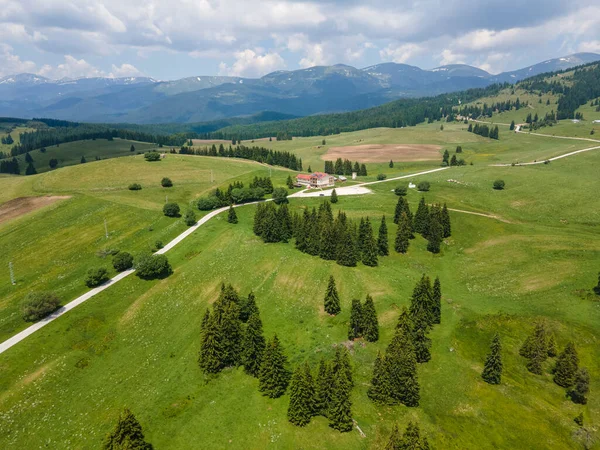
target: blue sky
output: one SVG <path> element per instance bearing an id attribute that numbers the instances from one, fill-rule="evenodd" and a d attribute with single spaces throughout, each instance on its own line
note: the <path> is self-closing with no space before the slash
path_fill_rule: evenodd
<path id="1" fill-rule="evenodd" d="M 343 63 L 361 67 L 391 61 L 431 68 L 444 64 L 467 63 L 495 73 L 519 68 L 547 59 L 583 51 L 600 53 L 600 5 L 597 0 L 580 0 L 573 2 L 554 0 L 518 2 L 491 0 L 477 2 L 420 0 L 416 1 L 371 0 L 367 2 L 354 1 L 184 0 L 0 0 L 0 76 L 28 72 L 53 78 L 103 76 L 148 76 L 162 80 L 198 75 L 228 75 L 257 77 L 276 70 L 290 70 L 317 65 Z"/>

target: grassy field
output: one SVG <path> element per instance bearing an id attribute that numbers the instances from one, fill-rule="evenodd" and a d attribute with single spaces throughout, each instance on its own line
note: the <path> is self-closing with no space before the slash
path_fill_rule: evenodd
<path id="1" fill-rule="evenodd" d="M 379 267 L 347 268 L 297 252 L 291 244 L 264 244 L 252 234 L 253 205 L 238 209 L 239 225 L 228 224 L 223 215 L 216 217 L 168 253 L 175 274 L 165 280 L 145 281 L 129 276 L 0 356 L 0 448 L 97 448 L 124 406 L 133 410 L 156 448 L 190 449 L 255 448 L 354 449 L 383 448 L 395 422 L 402 426 L 417 419 L 434 448 L 581 448 L 573 418 L 581 412 L 598 448 L 597 426 L 600 420 L 600 303 L 590 292 L 600 269 L 600 211 L 596 190 L 600 152 L 589 152 L 545 165 L 521 167 L 488 167 L 489 163 L 548 156 L 586 146 L 584 142 L 556 140 L 501 131 L 501 140 L 495 143 L 464 131 L 463 124 L 433 124 L 398 130 L 379 129 L 326 137 L 326 146 L 371 143 L 437 143 L 451 150 L 460 144 L 470 165 L 424 176 L 433 185 L 425 200 L 447 202 L 449 208 L 499 216 L 501 220 L 451 211 L 453 235 L 444 242 L 441 255 L 431 256 L 422 237 L 412 242 L 408 254 L 381 258 Z M 88 163 L 28 178 L 0 177 L 0 187 L 18 184 L 2 197 L 47 193 L 72 194 L 73 198 L 0 227 L 0 244 L 14 255 L 32 254 L 15 266 L 35 268 L 24 284 L 59 289 L 62 297 L 76 294 L 88 265 L 106 264 L 93 253 L 109 244 L 125 249 L 144 247 L 159 233 L 166 239 L 184 229 L 182 224 L 159 214 L 165 191 L 156 184 L 165 173 L 176 183 L 168 198 L 185 203 L 210 188 L 210 169 L 219 183 L 266 174 L 267 169 L 252 162 L 172 155 L 154 166 L 138 157 Z M 286 421 L 287 396 L 273 400 L 260 396 L 256 380 L 233 368 L 208 381 L 197 367 L 200 322 L 206 307 L 215 300 L 221 281 L 230 282 L 244 295 L 254 290 L 267 336 L 278 333 L 292 366 L 309 360 L 313 365 L 346 339 L 350 301 L 370 293 L 374 297 L 381 327 L 381 340 L 375 344 L 356 342 L 351 353 L 356 385 L 353 394 L 353 415 L 367 437 L 331 430 L 323 418 L 315 418 L 307 428 L 296 428 Z M 433 331 L 432 361 L 419 367 L 422 404 L 417 408 L 374 406 L 366 396 L 376 351 L 387 347 L 401 307 L 407 305 L 413 286 L 423 273 L 440 277 L 443 287 L 442 324 Z M 572 404 L 552 381 L 547 361 L 542 377 L 529 373 L 517 351 L 536 320 L 545 319 L 561 349 L 570 339 L 576 342 L 581 362 L 591 373 L 591 392 L 586 406 Z M 378 227 L 381 214 L 387 214 L 391 243 L 394 231 L 391 218 L 397 197 L 391 191 L 397 182 L 372 185 L 374 193 L 360 197 L 342 197 L 334 209 L 344 209 L 354 219 L 368 214 Z M 501 386 L 489 386 L 479 377 L 490 340 L 497 331 L 504 345 L 504 374 Z M 321 137 L 263 144 L 298 153 L 307 164 L 322 168 Z M 329 275 L 335 275 L 342 300 L 342 314 L 333 318 L 322 312 L 322 299 Z M 2 292 L 5 337 L 17 322 L 8 313 L 27 288 L 19 286 L 18 293 Z M 369 166 L 371 180 L 379 170 L 392 176 L 438 165 L 408 162 L 400 167 Z M 295 210 L 319 204 L 319 199 L 292 199 L 289 207 Z M 106 243 L 100 219 L 107 213 L 114 233 Z M 60 256 L 66 249 L 81 259 L 63 267 Z M 145 187 L 139 192 L 128 192 L 124 186 L 137 180 Z M 492 182 L 500 177 L 506 181 L 505 191 L 493 191 Z M 274 171 L 274 185 L 282 185 L 288 171 Z M 408 199 L 414 211 L 421 194 L 411 190 Z"/>
<path id="2" fill-rule="evenodd" d="M 4 144 L 0 143 L 0 152 L 7 154 L 10 154 L 12 147 L 20 142 L 20 133 L 34 131 L 34 129 L 26 127 L 20 126 L 14 126 L 14 124 L 6 123 L 7 124 L 2 123 L 0 129 L 0 134 L 3 138 L 9 133 L 15 142 L 12 144 Z"/>

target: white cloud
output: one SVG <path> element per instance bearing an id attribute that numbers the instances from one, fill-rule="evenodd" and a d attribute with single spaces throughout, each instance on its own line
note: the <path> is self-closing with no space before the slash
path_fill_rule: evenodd
<path id="1" fill-rule="evenodd" d="M 83 59 L 77 59 L 70 55 L 64 55 L 64 63 L 60 64 L 55 67 L 48 65 L 43 66 L 39 73 L 40 75 L 56 79 L 67 78 L 99 77 L 104 76 L 104 73 Z"/>
<path id="2" fill-rule="evenodd" d="M 13 54 L 13 49 L 10 45 L 0 43 L 0 76 L 2 76 L 19 73 L 30 72 L 35 72 L 36 64 L 32 61 L 22 61 L 19 56 Z"/>
<path id="3" fill-rule="evenodd" d="M 600 53 L 600 40 L 592 40 L 594 41 L 589 41 L 581 42 L 578 47 L 578 51 L 583 52 L 595 52 Z"/>
<path id="4" fill-rule="evenodd" d="M 465 64 L 465 54 L 454 53 L 451 49 L 444 49 L 439 56 L 441 56 L 440 65 L 459 64 Z"/>
<path id="5" fill-rule="evenodd" d="M 109 77 L 113 78 L 128 77 L 135 77 L 144 76 L 144 74 L 131 64 L 124 63 L 120 66 L 112 65 L 112 69 Z"/>
<path id="6" fill-rule="evenodd" d="M 222 61 L 219 66 L 219 73 L 222 75 L 250 77 L 259 77 L 265 74 L 281 69 L 285 68 L 285 62 L 279 54 L 274 52 L 268 53 L 262 55 L 249 48 L 234 54 L 236 60 L 230 67 Z"/>
<path id="7" fill-rule="evenodd" d="M 423 51 L 423 47 L 420 45 L 411 43 L 398 45 L 390 44 L 385 49 L 380 50 L 379 54 L 382 60 L 387 61 L 391 61 L 397 63 L 404 63 L 417 54 L 421 53 Z"/>

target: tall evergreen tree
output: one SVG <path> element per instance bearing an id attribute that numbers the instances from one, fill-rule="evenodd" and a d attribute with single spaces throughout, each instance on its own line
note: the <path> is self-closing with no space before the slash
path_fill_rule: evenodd
<path id="1" fill-rule="evenodd" d="M 354 298 L 352 301 L 348 334 L 348 339 L 353 340 L 362 337 L 363 327 L 363 321 L 362 306 L 360 300 Z"/>
<path id="2" fill-rule="evenodd" d="M 354 385 L 352 370 L 349 353 L 345 346 L 339 345 L 336 350 L 332 364 L 332 374 L 335 375 L 339 371 L 344 372 L 346 378 L 350 384 L 352 388 Z"/>
<path id="3" fill-rule="evenodd" d="M 429 219 L 430 215 L 428 206 L 426 205 L 424 197 L 421 197 L 417 211 L 414 217 L 414 222 L 413 228 L 416 233 L 423 234 L 427 232 L 429 225 Z"/>
<path id="4" fill-rule="evenodd" d="M 411 224 L 409 219 L 405 212 L 403 212 L 399 221 L 395 241 L 395 251 L 399 253 L 407 253 L 409 246 L 409 241 L 411 233 Z"/>
<path id="5" fill-rule="evenodd" d="M 303 365 L 299 365 L 295 370 L 291 378 L 290 385 L 290 400 L 287 415 L 289 421 L 293 424 L 299 426 L 304 426 L 308 424 L 313 416 L 314 408 L 314 387 L 312 377 L 307 363 Z"/>
<path id="6" fill-rule="evenodd" d="M 203 317 L 201 324 L 201 332 L 203 332 L 207 324 L 210 319 L 210 312 L 209 308 L 207 308 Z"/>
<path id="7" fill-rule="evenodd" d="M 277 398 L 284 394 L 288 385 L 290 375 L 287 366 L 287 358 L 284 353 L 279 340 L 276 335 L 267 344 L 262 359 L 259 372 L 259 390 L 265 396 L 272 398 Z"/>
<path id="8" fill-rule="evenodd" d="M 348 432 L 352 430 L 353 425 L 351 408 L 352 404 L 350 397 L 352 386 L 352 381 L 348 377 L 348 373 L 342 368 L 336 371 L 334 366 L 331 390 L 331 403 L 329 409 L 329 426 L 341 432 Z"/>
<path id="9" fill-rule="evenodd" d="M 554 335 L 550 335 L 548 339 L 547 346 L 547 353 L 548 357 L 555 357 L 557 354 L 557 346 L 555 340 Z"/>
<path id="10" fill-rule="evenodd" d="M 441 301 L 442 297 L 441 284 L 439 277 L 436 277 L 433 285 L 432 294 L 432 308 L 433 324 L 441 324 Z"/>
<path id="11" fill-rule="evenodd" d="M 331 399 L 331 388 L 333 381 L 331 366 L 324 358 L 320 359 L 317 376 L 315 380 L 315 414 L 327 417 Z"/>
<path id="12" fill-rule="evenodd" d="M 399 196 L 398 201 L 395 208 L 394 216 L 394 220 L 393 220 L 395 224 L 399 224 L 400 219 L 403 212 L 407 215 L 410 220 L 411 224 L 411 231 L 412 227 L 413 217 L 410 208 L 406 199 L 404 196 Z"/>
<path id="13" fill-rule="evenodd" d="M 338 202 L 338 198 L 337 193 L 335 189 L 333 189 L 330 200 L 332 204 L 334 204 Z"/>
<path id="14" fill-rule="evenodd" d="M 571 399 L 574 403 L 586 405 L 587 403 L 587 394 L 589 393 L 589 389 L 590 377 L 588 371 L 584 368 L 580 368 L 576 373 L 574 380 L 574 384 L 567 392 L 567 394 Z"/>
<path id="15" fill-rule="evenodd" d="M 266 346 L 263 334 L 262 322 L 259 315 L 258 311 L 251 313 L 244 332 L 242 348 L 241 361 L 246 372 L 254 377 L 258 377 L 261 365 L 262 357 Z"/>
<path id="16" fill-rule="evenodd" d="M 324 299 L 324 311 L 331 315 L 337 315 L 341 311 L 340 302 L 335 283 L 333 276 L 330 276 L 326 292 Z"/>
<path id="17" fill-rule="evenodd" d="M 573 386 L 578 369 L 579 359 L 574 344 L 570 341 L 563 351 L 558 357 L 554 371 L 554 382 L 560 386 L 567 388 Z"/>
<path id="18" fill-rule="evenodd" d="M 357 241 L 358 239 L 355 225 L 349 224 L 341 228 L 338 237 L 339 237 L 336 254 L 337 254 L 336 259 L 337 263 L 343 266 L 350 267 L 355 267 L 359 258 L 360 254 L 359 254 Z"/>
<path id="19" fill-rule="evenodd" d="M 209 317 L 202 330 L 201 345 L 199 355 L 199 367 L 207 374 L 217 374 L 223 367 L 222 361 L 223 357 L 223 352 L 218 321 L 216 314 L 212 313 Z"/>
<path id="20" fill-rule="evenodd" d="M 446 204 L 445 202 L 441 211 L 441 223 L 443 232 L 442 234 L 443 238 L 447 238 L 451 236 L 451 223 L 448 209 Z"/>
<path id="21" fill-rule="evenodd" d="M 401 437 L 397 424 L 394 424 L 394 427 L 391 434 L 389 439 L 386 445 L 385 450 L 399 450 L 401 449 L 400 444 L 401 446 Z"/>
<path id="22" fill-rule="evenodd" d="M 228 216 L 227 220 L 229 223 L 236 224 L 238 223 L 238 219 L 235 210 L 232 205 L 229 208 L 228 212 Z"/>
<path id="23" fill-rule="evenodd" d="M 107 435 L 103 443 L 103 450 L 152 450 L 152 444 L 146 442 L 141 425 L 132 412 L 126 408 L 120 414 L 116 425 L 112 432 Z"/>
<path id="24" fill-rule="evenodd" d="M 375 403 L 384 405 L 393 403 L 392 396 L 392 386 L 390 376 L 390 371 L 386 357 L 379 352 L 378 353 L 374 364 L 373 375 L 371 381 L 371 385 L 367 392 L 368 397 Z"/>
<path id="25" fill-rule="evenodd" d="M 379 256 L 385 256 L 389 255 L 388 234 L 386 222 L 385 215 L 383 215 L 379 229 L 377 243 L 378 252 Z"/>
<path id="26" fill-rule="evenodd" d="M 533 332 L 529 335 L 519 351 L 520 355 L 525 357 L 528 359 L 526 366 L 530 372 L 540 375 L 542 374 L 542 365 L 548 356 L 548 338 L 544 323 L 540 322 L 535 325 Z"/>
<path id="27" fill-rule="evenodd" d="M 364 234 L 362 237 L 362 263 L 368 266 L 374 267 L 378 265 L 378 251 L 377 244 L 375 240 L 373 234 L 373 230 L 369 218 L 367 217 L 364 223 Z"/>
<path id="28" fill-rule="evenodd" d="M 225 367 L 236 366 L 241 363 L 242 335 L 243 337 L 240 316 L 240 307 L 234 302 L 229 302 L 224 307 L 222 314 L 218 317 L 220 321 L 219 326 L 219 331 L 221 340 L 223 355 L 222 362 Z"/>
<path id="29" fill-rule="evenodd" d="M 364 305 L 362 307 L 362 333 L 364 338 L 369 342 L 374 342 L 378 341 L 379 337 L 379 327 L 377 315 L 373 299 L 370 295 L 367 295 Z"/>
<path id="30" fill-rule="evenodd" d="M 248 322 L 249 318 L 252 313 L 258 313 L 259 311 L 256 302 L 254 293 L 251 291 L 246 299 L 240 301 L 240 320 L 245 323 Z"/>
<path id="31" fill-rule="evenodd" d="M 400 441 L 398 448 L 402 450 L 429 450 L 429 443 L 425 437 L 421 437 L 420 432 L 419 425 L 410 421 Z"/>
<path id="32" fill-rule="evenodd" d="M 410 316 L 411 320 L 414 324 L 421 325 L 426 329 L 432 326 L 434 322 L 434 306 L 433 293 L 429 276 L 422 275 L 421 279 L 416 284 L 411 297 L 410 312 Z"/>
<path id="33" fill-rule="evenodd" d="M 430 216 L 427 232 L 427 238 L 428 242 L 427 246 L 427 250 L 435 254 L 439 253 L 442 240 L 443 240 L 443 229 L 437 214 Z"/>
<path id="34" fill-rule="evenodd" d="M 25 175 L 32 175 L 37 174 L 37 172 L 33 164 L 31 162 L 27 165 Z"/>
<path id="35" fill-rule="evenodd" d="M 495 334 L 490 347 L 490 352 L 486 358 L 482 375 L 484 381 L 490 384 L 500 384 L 503 365 L 502 363 L 501 346 L 499 335 Z"/>
<path id="36" fill-rule="evenodd" d="M 416 323 L 413 331 L 412 338 L 415 351 L 415 356 L 418 363 L 423 363 L 428 362 L 431 358 L 430 350 L 431 344 L 431 340 L 428 336 L 428 329 L 425 323 Z"/>

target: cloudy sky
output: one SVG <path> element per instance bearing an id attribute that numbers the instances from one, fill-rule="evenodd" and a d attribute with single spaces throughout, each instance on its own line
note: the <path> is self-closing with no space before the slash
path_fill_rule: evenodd
<path id="1" fill-rule="evenodd" d="M 230 75 L 254 77 L 276 70 L 340 63 L 361 67 L 388 61 L 412 64 L 426 69 L 451 63 L 467 63 L 495 73 L 515 69 L 547 59 L 583 51 L 600 53 L 600 5 L 598 0 L 532 0 L 521 2 L 490 0 L 476 2 L 421 0 L 326 0 L 320 1 L 264 0 L 0 0 L 0 76 L 24 72 L 36 73 L 52 78 L 98 76 L 127 76 L 144 75 L 164 80 L 196 75 Z"/>

